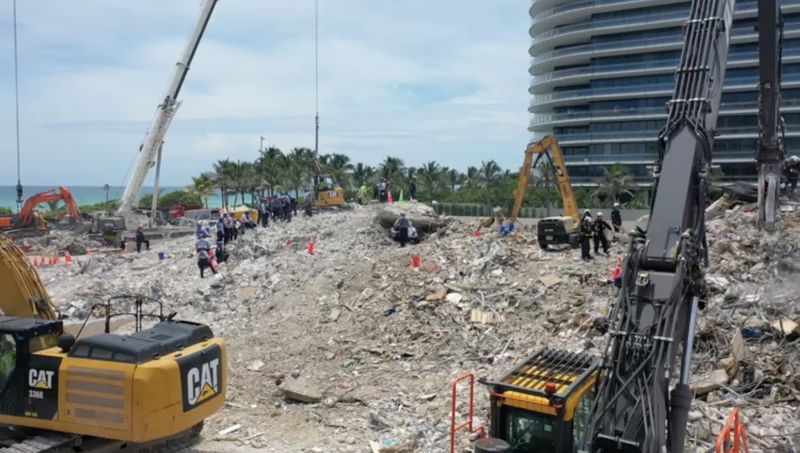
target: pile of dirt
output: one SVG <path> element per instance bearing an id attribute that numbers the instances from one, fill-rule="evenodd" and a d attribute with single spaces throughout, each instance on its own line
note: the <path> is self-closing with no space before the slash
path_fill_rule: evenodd
<path id="1" fill-rule="evenodd" d="M 614 244 L 611 256 L 598 256 L 590 263 L 581 262 L 578 251 L 546 252 L 539 249 L 533 236 L 522 233 L 501 238 L 496 229 L 477 231 L 455 219 L 439 218 L 425 205 L 407 202 L 402 206 L 366 206 L 251 230 L 230 247 L 231 261 L 221 266 L 220 276 L 200 279 L 191 237 L 154 242 L 149 253 L 78 257 L 79 265 L 42 269 L 43 278 L 55 301 L 74 316 L 84 315 L 92 304 L 119 293 L 139 293 L 162 300 L 182 318 L 207 323 L 229 344 L 228 400 L 224 410 L 207 420 L 205 438 L 198 451 L 243 451 L 254 448 L 269 451 L 447 451 L 450 425 L 450 381 L 470 371 L 481 377 L 495 377 L 544 346 L 601 354 L 606 337 L 592 327 L 607 314 L 619 291 L 608 281 L 623 246 Z M 751 229 L 752 220 L 740 212 L 731 212 L 710 223 L 712 299 L 700 316 L 695 376 L 725 369 L 725 380 L 695 401 L 690 428 L 694 447 L 709 446 L 731 407 L 743 407 L 757 445 L 770 446 L 786 443 L 783 436 L 798 430 L 797 342 L 790 333 L 776 334 L 771 324 L 780 319 L 798 321 L 796 287 L 791 285 L 800 232 L 789 218 L 781 239 L 768 238 Z M 402 248 L 390 239 L 384 223 L 401 209 L 417 224 L 419 217 L 437 226 L 420 244 Z M 733 336 L 742 332 L 743 353 L 729 359 Z M 487 391 L 478 387 L 476 406 L 487 408 Z M 411 266 L 413 256 L 419 257 L 419 269 Z M 754 337 L 744 327 L 756 329 L 762 334 Z"/>

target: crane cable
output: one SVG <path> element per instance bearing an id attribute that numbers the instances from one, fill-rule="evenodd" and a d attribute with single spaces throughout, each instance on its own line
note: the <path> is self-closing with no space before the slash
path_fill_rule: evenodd
<path id="1" fill-rule="evenodd" d="M 13 0 L 13 23 L 14 45 L 14 67 L 15 89 L 15 107 L 16 129 L 16 145 L 17 167 L 17 180 L 16 192 L 17 198 L 16 202 L 17 206 L 17 211 L 19 212 L 22 204 L 23 190 L 21 183 L 21 173 L 20 140 L 20 125 L 19 102 L 18 60 L 17 29 L 17 15 L 16 0 Z"/>
<path id="2" fill-rule="evenodd" d="M 315 113 L 315 147 L 314 151 L 316 160 L 319 158 L 318 148 L 319 142 L 319 68 L 318 45 L 318 0 L 315 0 Z"/>

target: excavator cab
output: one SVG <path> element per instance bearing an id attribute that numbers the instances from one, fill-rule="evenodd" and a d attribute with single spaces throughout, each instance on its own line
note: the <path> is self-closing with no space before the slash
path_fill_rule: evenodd
<path id="1" fill-rule="evenodd" d="M 345 203 L 344 191 L 343 190 L 332 175 L 323 174 L 314 175 L 314 181 L 315 204 L 317 208 L 323 208 L 335 206 L 343 206 Z"/>
<path id="2" fill-rule="evenodd" d="M 491 403 L 490 415 L 491 421 L 489 433 L 491 437 L 506 441 L 510 447 L 509 453 L 576 453 L 581 436 L 588 421 L 599 365 L 599 359 L 589 355 L 554 350 L 545 348 L 529 358 L 509 372 L 500 381 L 480 381 L 489 387 Z"/>

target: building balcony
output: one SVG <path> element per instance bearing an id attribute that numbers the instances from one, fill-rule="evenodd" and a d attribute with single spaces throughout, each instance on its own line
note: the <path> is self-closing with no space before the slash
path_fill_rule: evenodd
<path id="1" fill-rule="evenodd" d="M 538 75 L 532 77 L 529 93 L 533 94 L 550 89 L 557 84 L 574 84 L 587 83 L 592 80 L 615 77 L 660 74 L 673 72 L 679 62 L 677 58 L 660 61 L 651 61 L 597 66 L 590 66 L 553 71 Z M 758 66 L 758 52 L 740 52 L 728 55 L 728 68 Z M 782 60 L 784 64 L 800 61 L 800 47 L 783 48 L 783 55 Z"/>
<path id="2" fill-rule="evenodd" d="M 579 166 L 602 166 L 619 164 L 626 165 L 649 165 L 654 163 L 657 159 L 657 155 L 655 152 L 651 153 L 642 152 L 636 153 L 585 153 L 564 155 L 565 161 L 568 167 Z M 753 162 L 756 156 L 756 149 L 751 150 L 731 151 L 713 153 L 712 158 L 712 163 L 744 163 Z"/>
<path id="3" fill-rule="evenodd" d="M 623 55 L 635 53 L 654 52 L 679 49 L 683 46 L 683 34 L 678 34 L 667 36 L 644 39 L 628 39 L 584 44 L 543 52 L 528 51 L 533 59 L 528 73 L 534 76 L 552 71 L 554 67 L 590 63 L 592 59 L 607 56 Z M 733 26 L 731 40 L 732 44 L 751 42 L 757 42 L 758 36 L 751 26 L 743 25 Z M 800 37 L 800 20 L 795 19 L 787 23 L 784 33 L 784 39 Z"/>
<path id="4" fill-rule="evenodd" d="M 585 22 L 590 19 L 593 14 L 622 10 L 628 8 L 640 8 L 650 6 L 660 6 L 669 3 L 678 3 L 683 0 L 589 0 L 564 4 L 557 4 L 535 13 L 536 2 L 531 8 L 530 14 L 532 18 L 531 32 L 534 37 L 537 33 L 550 28 L 554 28 L 569 23 Z"/>
<path id="5" fill-rule="evenodd" d="M 618 121 L 622 119 L 631 120 L 666 119 L 667 113 L 666 106 L 658 107 L 624 108 L 601 110 L 585 110 L 569 112 L 545 114 L 538 114 L 531 120 L 529 130 L 534 131 L 540 130 L 547 131 L 555 126 L 565 126 L 587 124 L 591 122 L 599 122 Z M 736 103 L 721 103 L 720 116 L 728 115 L 757 114 L 757 104 L 753 102 L 740 102 Z M 800 99 L 782 98 L 781 111 L 785 113 L 794 112 L 800 112 Z"/>
<path id="6" fill-rule="evenodd" d="M 618 143 L 638 143 L 658 140 L 660 130 L 643 130 L 641 131 L 609 131 L 597 132 L 565 133 L 557 134 L 558 143 L 562 146 L 578 146 L 595 144 Z M 756 125 L 751 127 L 721 127 L 716 129 L 718 140 L 735 139 L 757 139 L 760 131 Z M 800 129 L 789 127 L 786 132 L 786 137 L 800 137 Z"/>
<path id="7" fill-rule="evenodd" d="M 634 85 L 559 91 L 544 94 L 534 95 L 529 111 L 534 113 L 537 108 L 548 108 L 555 104 L 563 106 L 571 103 L 593 101 L 665 96 L 671 96 L 675 83 L 671 83 Z M 725 78 L 724 91 L 742 91 L 755 90 L 758 82 L 757 76 L 748 77 Z M 783 76 L 782 88 L 792 88 L 800 85 L 800 74 L 791 74 Z"/>
<path id="8" fill-rule="evenodd" d="M 599 35 L 641 30 L 644 26 L 656 28 L 683 25 L 689 15 L 689 8 L 684 8 L 680 10 L 665 12 L 657 11 L 632 13 L 624 17 L 619 17 L 603 19 L 594 19 L 579 23 L 575 23 L 537 32 L 534 24 L 529 31 L 534 40 L 530 52 L 537 52 L 546 50 L 552 47 L 556 41 L 561 45 L 568 44 L 577 40 Z M 757 1 L 751 0 L 743 2 L 737 2 L 734 18 L 754 17 L 757 13 Z"/>

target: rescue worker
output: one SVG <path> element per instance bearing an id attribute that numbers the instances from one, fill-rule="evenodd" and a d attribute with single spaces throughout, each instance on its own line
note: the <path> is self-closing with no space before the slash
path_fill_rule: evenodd
<path id="1" fill-rule="evenodd" d="M 602 244 L 604 254 L 608 255 L 608 251 L 609 247 L 607 238 L 605 232 L 607 230 L 612 231 L 611 226 L 604 220 L 602 212 L 598 212 L 596 218 L 593 223 L 594 241 L 594 250 L 595 254 L 599 254 L 599 248 Z"/>
<path id="2" fill-rule="evenodd" d="M 224 228 L 224 239 L 225 245 L 235 239 L 235 226 L 234 221 L 231 215 L 226 211 L 223 216 L 222 220 Z"/>
<path id="3" fill-rule="evenodd" d="M 211 262 L 210 245 L 206 237 L 205 236 L 196 242 L 196 249 L 198 256 L 198 266 L 200 270 L 200 274 L 201 278 L 204 278 L 204 273 L 205 269 L 210 268 L 215 275 L 217 272 Z M 224 247 L 224 240 L 223 245 Z"/>
<path id="4" fill-rule="evenodd" d="M 287 194 L 288 197 L 290 202 L 291 210 L 294 216 L 297 216 L 297 209 L 298 203 L 296 198 L 291 196 Z"/>
<path id="5" fill-rule="evenodd" d="M 622 222 L 620 210 L 619 211 L 620 203 L 618 202 L 614 202 L 613 208 L 611 212 L 611 222 L 615 233 L 618 233 L 622 232 Z"/>
<path id="6" fill-rule="evenodd" d="M 414 201 L 416 198 L 417 184 L 417 180 L 416 176 L 412 176 L 411 179 L 409 186 L 409 191 L 410 201 Z"/>
<path id="7" fill-rule="evenodd" d="M 313 201 L 312 193 L 311 192 L 307 192 L 304 196 L 304 215 L 308 217 L 312 217 Z"/>
<path id="8" fill-rule="evenodd" d="M 273 219 L 273 223 L 283 219 L 283 202 L 281 196 L 277 196 L 272 199 L 271 206 L 271 210 Z"/>
<path id="9" fill-rule="evenodd" d="M 262 198 L 259 205 L 260 221 L 262 227 L 268 227 L 269 219 L 269 202 L 266 198 Z"/>
<path id="10" fill-rule="evenodd" d="M 225 237 L 224 222 L 222 217 L 220 217 L 217 222 L 216 227 L 216 237 L 218 242 L 223 241 L 224 243 Z"/>
<path id="11" fill-rule="evenodd" d="M 219 239 L 216 243 L 215 257 L 218 263 L 222 263 L 227 261 L 228 254 L 225 250 L 224 245 L 224 241 Z"/>
<path id="12" fill-rule="evenodd" d="M 283 218 L 284 222 L 291 222 L 292 208 L 291 203 L 291 199 L 286 191 L 282 196 Z"/>
<path id="13" fill-rule="evenodd" d="M 202 238 L 203 230 L 203 226 L 201 221 L 198 221 L 195 229 L 196 239 L 198 240 Z"/>
<path id="14" fill-rule="evenodd" d="M 786 161 L 785 170 L 784 170 L 787 181 L 786 187 L 789 193 L 792 194 L 796 191 L 798 183 L 798 178 L 800 178 L 800 157 L 793 155 Z"/>
<path id="15" fill-rule="evenodd" d="M 590 241 L 593 231 L 591 215 L 588 209 L 584 214 L 580 226 L 581 259 L 585 260 L 589 260 L 593 259 L 590 253 Z"/>
<path id="16" fill-rule="evenodd" d="M 141 253 L 141 247 L 142 243 L 146 244 L 146 250 L 150 250 L 150 241 L 146 239 L 143 230 L 143 226 L 140 225 L 136 231 L 135 237 L 136 243 L 137 253 Z"/>
<path id="17" fill-rule="evenodd" d="M 401 213 L 399 218 L 395 220 L 394 227 L 398 232 L 398 238 L 401 247 L 405 247 L 405 246 L 408 241 L 408 235 L 409 221 L 406 216 L 405 213 Z"/>
<path id="18" fill-rule="evenodd" d="M 387 196 L 388 184 L 385 178 L 381 177 L 381 178 L 378 184 L 379 194 L 379 200 L 382 204 L 387 202 Z"/>
<path id="19" fill-rule="evenodd" d="M 359 196 L 358 203 L 362 205 L 366 205 L 368 201 L 368 191 L 367 186 L 364 184 L 360 186 L 359 191 Z"/>

